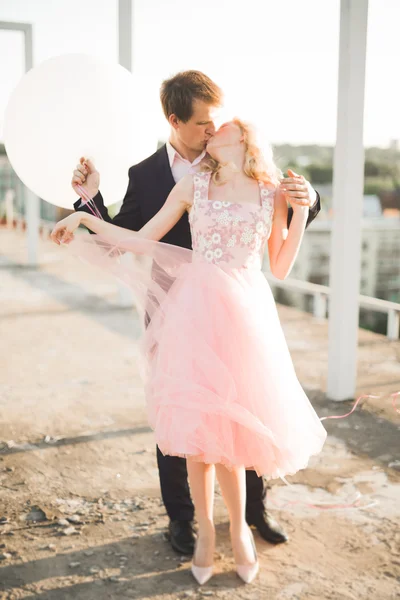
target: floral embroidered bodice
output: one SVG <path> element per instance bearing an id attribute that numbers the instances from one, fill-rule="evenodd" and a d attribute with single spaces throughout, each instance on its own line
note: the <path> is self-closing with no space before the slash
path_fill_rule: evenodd
<path id="1" fill-rule="evenodd" d="M 193 253 L 193 261 L 201 260 L 220 265 L 221 267 L 236 268 L 243 267 L 261 269 L 264 251 L 268 239 L 271 233 L 274 208 L 274 201 L 275 189 L 270 189 L 263 182 L 259 181 L 260 191 L 260 204 L 245 202 L 241 203 L 217 200 L 213 201 L 208 198 L 208 194 L 211 172 L 199 172 L 194 175 L 194 195 L 193 204 L 189 213 L 189 221 L 191 229 Z"/>

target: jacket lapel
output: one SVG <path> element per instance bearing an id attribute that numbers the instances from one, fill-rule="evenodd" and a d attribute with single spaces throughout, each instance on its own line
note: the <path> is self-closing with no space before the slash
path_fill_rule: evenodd
<path id="1" fill-rule="evenodd" d="M 165 143 L 158 151 L 158 166 L 161 177 L 160 184 L 163 189 L 163 196 L 165 195 L 164 201 L 166 200 L 169 194 L 175 185 L 175 183 L 170 166 L 167 151 Z"/>

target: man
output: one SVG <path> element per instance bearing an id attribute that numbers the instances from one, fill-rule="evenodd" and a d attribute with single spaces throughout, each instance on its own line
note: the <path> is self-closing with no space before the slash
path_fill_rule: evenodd
<path id="1" fill-rule="evenodd" d="M 108 221 L 131 230 L 139 230 L 160 210 L 176 182 L 189 172 L 195 172 L 206 153 L 205 148 L 208 141 L 215 132 L 214 118 L 217 110 L 222 105 L 222 90 L 204 74 L 197 71 L 185 71 L 162 83 L 160 97 L 164 113 L 171 127 L 169 141 L 150 157 L 129 169 L 129 184 L 120 212 L 111 220 L 99 191 L 99 175 L 90 161 L 86 167 L 83 158 L 74 173 L 71 185 L 83 184 L 88 194 L 94 201 L 103 218 Z M 190 495 L 185 458 L 163 455 L 157 446 L 157 458 L 162 496 L 169 519 L 169 534 L 172 547 L 181 554 L 193 554 L 195 540 L 193 526 L 194 508 Z M 267 512 L 264 504 L 267 488 L 262 477 L 258 477 L 255 471 L 246 470 L 247 499 L 246 506 L 246 520 L 251 525 L 255 525 L 263 538 L 272 543 L 286 542 L 288 537 L 281 527 Z M 191 249 L 192 243 L 187 213 L 160 241 Z M 314 203 L 310 206 L 307 227 L 320 211 L 319 196 L 303 178 L 302 186 L 306 186 Z M 91 211 L 79 199 L 74 205 L 75 210 Z M 289 207 L 288 227 L 294 211 Z"/>

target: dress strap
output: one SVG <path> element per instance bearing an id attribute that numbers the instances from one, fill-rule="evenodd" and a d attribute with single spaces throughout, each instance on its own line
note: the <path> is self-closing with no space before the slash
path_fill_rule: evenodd
<path id="1" fill-rule="evenodd" d="M 194 193 L 193 205 L 195 205 L 202 201 L 208 201 L 208 194 L 209 184 L 211 176 L 211 172 L 206 172 L 202 171 L 204 172 L 199 172 L 195 173 L 193 177 Z"/>
<path id="2" fill-rule="evenodd" d="M 275 188 L 268 188 L 264 181 L 259 180 L 260 191 L 261 201 L 261 206 L 268 205 L 274 205 Z"/>

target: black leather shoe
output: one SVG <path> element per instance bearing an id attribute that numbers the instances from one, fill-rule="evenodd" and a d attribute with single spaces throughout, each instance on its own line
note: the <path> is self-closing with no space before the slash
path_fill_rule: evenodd
<path id="1" fill-rule="evenodd" d="M 276 520 L 268 514 L 266 510 L 264 511 L 246 518 L 248 524 L 255 526 L 263 539 L 273 544 L 279 544 L 288 541 L 289 537 Z"/>
<path id="2" fill-rule="evenodd" d="M 169 524 L 167 537 L 169 540 L 173 549 L 177 552 L 184 555 L 193 555 L 195 543 L 195 535 L 193 521 L 183 520 L 170 520 Z"/>

